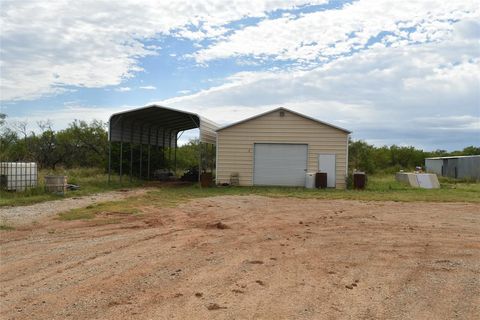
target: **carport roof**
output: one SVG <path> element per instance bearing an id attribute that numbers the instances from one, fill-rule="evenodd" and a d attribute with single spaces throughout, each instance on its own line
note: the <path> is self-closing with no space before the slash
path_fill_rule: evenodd
<path id="1" fill-rule="evenodd" d="M 194 113 L 178 110 L 157 105 L 150 105 L 145 107 L 129 110 L 111 115 L 109 122 L 109 141 L 122 141 L 138 143 L 141 141 L 147 140 L 149 144 L 156 145 L 172 145 L 172 140 L 179 132 L 196 128 L 200 128 L 200 141 L 215 144 L 216 139 L 216 135 L 215 131 L 219 126 L 211 121 Z M 169 135 L 166 142 L 164 138 L 158 141 L 159 131 Z M 144 139 L 144 134 L 148 130 L 148 139 Z M 152 128 L 156 133 L 156 137 L 153 135 Z"/>

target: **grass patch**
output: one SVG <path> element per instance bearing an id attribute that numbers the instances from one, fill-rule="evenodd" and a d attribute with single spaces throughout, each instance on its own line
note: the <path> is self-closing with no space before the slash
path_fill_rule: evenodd
<path id="1" fill-rule="evenodd" d="M 58 215 L 60 220 L 68 221 L 77 220 L 81 220 L 94 219 L 97 215 L 101 214 L 112 215 L 130 215 L 139 213 L 140 211 L 137 207 L 141 203 L 134 200 L 136 206 L 132 205 L 131 201 L 124 200 L 120 201 L 103 202 L 98 204 L 90 205 L 84 208 L 73 209 L 67 212 L 61 213 Z"/>
<path id="2" fill-rule="evenodd" d="M 144 196 L 145 200 L 144 203 L 162 203 L 163 206 L 174 206 L 181 202 L 189 199 L 213 196 L 230 195 L 257 195 L 273 197 L 292 197 L 310 199 L 343 199 L 373 201 L 420 201 L 443 202 L 480 202 L 480 183 L 476 183 L 444 181 L 440 189 L 427 189 L 413 188 L 407 185 L 395 181 L 394 175 L 369 176 L 368 184 L 365 190 L 308 189 L 292 187 L 224 187 L 200 188 L 197 186 L 193 186 L 170 188 L 161 188 L 151 192 Z"/>
<path id="3" fill-rule="evenodd" d="M 69 221 L 78 220 L 83 220 L 92 219 L 96 216 L 94 214 L 78 209 L 76 209 L 71 211 L 59 214 L 59 220 Z"/>
<path id="4" fill-rule="evenodd" d="M 11 231 L 15 230 L 15 228 L 11 226 L 3 224 L 0 224 L 0 231 Z"/>
<path id="5" fill-rule="evenodd" d="M 19 206 L 28 205 L 36 203 L 66 198 L 82 196 L 97 193 L 116 190 L 123 188 L 129 188 L 142 186 L 143 182 L 136 180 L 130 182 L 128 177 L 124 177 L 122 185 L 117 177 L 112 177 L 111 183 L 108 183 L 108 176 L 102 169 L 96 168 L 80 168 L 76 169 L 61 169 L 53 171 L 51 170 L 40 170 L 38 179 L 39 187 L 29 189 L 23 192 L 14 192 L 0 191 L 0 207 L 5 206 Z M 66 175 L 68 183 L 75 184 L 80 186 L 80 190 L 74 191 L 69 191 L 64 195 L 53 194 L 45 192 L 44 187 L 44 177 L 47 175 Z"/>

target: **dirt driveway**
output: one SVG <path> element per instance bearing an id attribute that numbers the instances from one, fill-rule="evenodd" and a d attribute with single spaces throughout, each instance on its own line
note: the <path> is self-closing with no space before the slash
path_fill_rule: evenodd
<path id="1" fill-rule="evenodd" d="M 1 232 L 0 318 L 6 319 L 378 319 L 478 319 L 480 314 L 480 206 L 476 204 L 450 203 L 409 203 L 308 200 L 251 196 L 241 197 L 226 196 L 191 201 L 174 209 L 142 208 L 146 213 L 141 216 L 107 214 L 90 221 L 63 222 L 55 220 L 21 230 Z"/>

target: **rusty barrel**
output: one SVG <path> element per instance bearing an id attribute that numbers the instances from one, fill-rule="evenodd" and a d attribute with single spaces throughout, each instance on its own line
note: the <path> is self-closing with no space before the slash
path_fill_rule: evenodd
<path id="1" fill-rule="evenodd" d="M 200 183 L 201 187 L 211 187 L 213 184 L 213 177 L 212 173 L 202 173 L 200 176 Z"/>
<path id="2" fill-rule="evenodd" d="M 353 175 L 353 183 L 354 189 L 365 189 L 366 181 L 366 174 L 363 172 L 355 172 Z"/>
<path id="3" fill-rule="evenodd" d="M 45 176 L 45 188 L 46 192 L 65 194 L 67 189 L 67 176 Z"/>

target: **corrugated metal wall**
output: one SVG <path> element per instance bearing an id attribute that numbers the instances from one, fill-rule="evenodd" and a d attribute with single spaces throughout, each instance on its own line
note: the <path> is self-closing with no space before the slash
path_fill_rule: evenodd
<path id="1" fill-rule="evenodd" d="M 466 157 L 450 158 L 428 159 L 425 160 L 426 171 L 438 174 L 442 176 L 460 179 L 469 179 L 480 180 L 480 156 L 468 156 Z"/>

